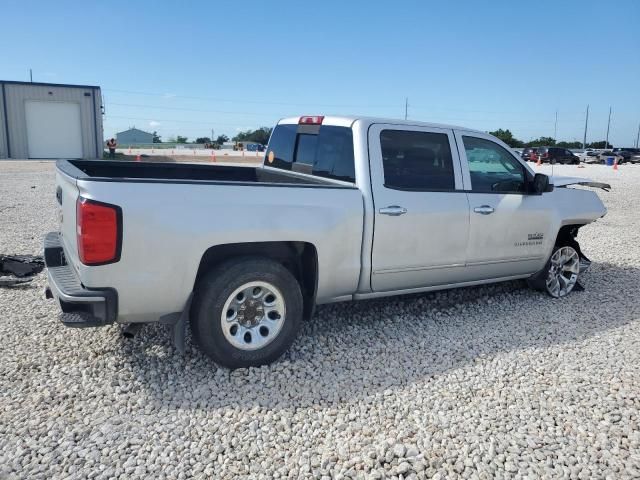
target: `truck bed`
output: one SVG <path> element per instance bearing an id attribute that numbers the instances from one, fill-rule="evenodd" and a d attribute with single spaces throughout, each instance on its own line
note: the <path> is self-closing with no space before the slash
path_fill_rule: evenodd
<path id="1" fill-rule="evenodd" d="M 60 211 L 60 228 L 59 243 L 67 263 L 72 266 L 84 288 L 92 290 L 114 289 L 118 294 L 117 317 L 120 323 L 144 322 L 183 310 L 195 283 L 202 259 L 210 249 L 231 245 L 259 244 L 263 249 L 275 244 L 309 245 L 325 267 L 317 273 L 316 303 L 325 303 L 356 289 L 359 281 L 364 217 L 363 193 L 353 185 L 333 180 L 315 180 L 309 176 L 270 168 L 190 164 L 64 160 L 57 163 L 56 195 Z M 78 197 L 118 208 L 121 213 L 120 260 L 97 266 L 85 265 L 80 261 L 77 242 L 78 228 Z"/>
<path id="2" fill-rule="evenodd" d="M 295 184 L 299 186 L 306 186 L 340 187 L 342 186 L 324 178 L 315 178 L 281 170 L 251 166 L 237 166 L 202 164 L 168 163 L 134 162 L 93 160 L 60 160 L 57 165 L 60 170 L 71 177 L 80 180 L 117 182 L 174 183 L 212 183 L 269 184 Z"/>

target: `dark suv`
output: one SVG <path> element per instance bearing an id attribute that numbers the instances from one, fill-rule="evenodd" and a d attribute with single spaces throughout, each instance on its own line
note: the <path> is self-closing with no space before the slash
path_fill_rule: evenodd
<path id="1" fill-rule="evenodd" d="M 535 153 L 535 161 L 539 157 L 542 163 L 549 163 L 553 164 L 557 163 L 566 164 L 579 164 L 581 159 L 568 149 L 557 147 L 538 147 Z"/>
<path id="2" fill-rule="evenodd" d="M 522 150 L 522 152 L 521 156 L 524 160 L 528 161 L 532 161 L 534 160 L 531 154 L 535 154 L 537 147 L 527 147 Z"/>

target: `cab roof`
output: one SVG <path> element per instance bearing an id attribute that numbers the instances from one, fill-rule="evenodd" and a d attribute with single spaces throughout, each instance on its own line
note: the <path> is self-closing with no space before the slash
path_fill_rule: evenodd
<path id="1" fill-rule="evenodd" d="M 389 118 L 345 115 L 325 115 L 321 125 L 352 127 L 355 122 L 359 121 L 368 125 L 373 124 L 380 124 L 380 123 L 397 125 L 418 126 L 446 129 L 451 129 L 468 131 L 480 133 L 487 133 L 478 130 L 465 127 L 446 124 L 433 123 L 414 120 L 406 120 Z M 301 116 L 287 117 L 280 120 L 277 124 L 298 124 Z"/>

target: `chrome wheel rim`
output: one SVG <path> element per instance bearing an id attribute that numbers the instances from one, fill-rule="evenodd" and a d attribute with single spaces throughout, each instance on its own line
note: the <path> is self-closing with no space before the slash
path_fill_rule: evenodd
<path id="1" fill-rule="evenodd" d="M 256 350 L 264 347 L 273 341 L 279 333 L 284 323 L 286 310 L 283 295 L 276 287 L 266 282 L 255 281 L 246 283 L 234 290 L 225 302 L 220 319 L 223 333 L 227 341 L 235 347 L 241 350 Z"/>
<path id="2" fill-rule="evenodd" d="M 562 247 L 555 251 L 551 258 L 548 276 L 546 282 L 546 287 L 549 294 L 556 298 L 565 296 L 572 291 L 577 281 L 580 267 L 579 262 L 579 256 L 575 249 L 571 247 Z"/>

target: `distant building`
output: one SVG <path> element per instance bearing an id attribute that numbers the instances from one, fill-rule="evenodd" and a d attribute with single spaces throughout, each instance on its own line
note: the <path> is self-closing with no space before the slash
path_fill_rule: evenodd
<path id="1" fill-rule="evenodd" d="M 133 127 L 125 131 L 116 134 L 116 140 L 119 147 L 123 147 L 132 145 L 147 144 L 153 144 L 153 134 L 151 133 L 140 130 L 134 127 Z"/>
<path id="2" fill-rule="evenodd" d="M 0 158 L 27 159 L 56 159 L 60 158 L 77 159 L 94 159 L 102 157 L 103 145 L 102 105 L 100 88 L 95 86 L 9 81 L 0 81 Z"/>

